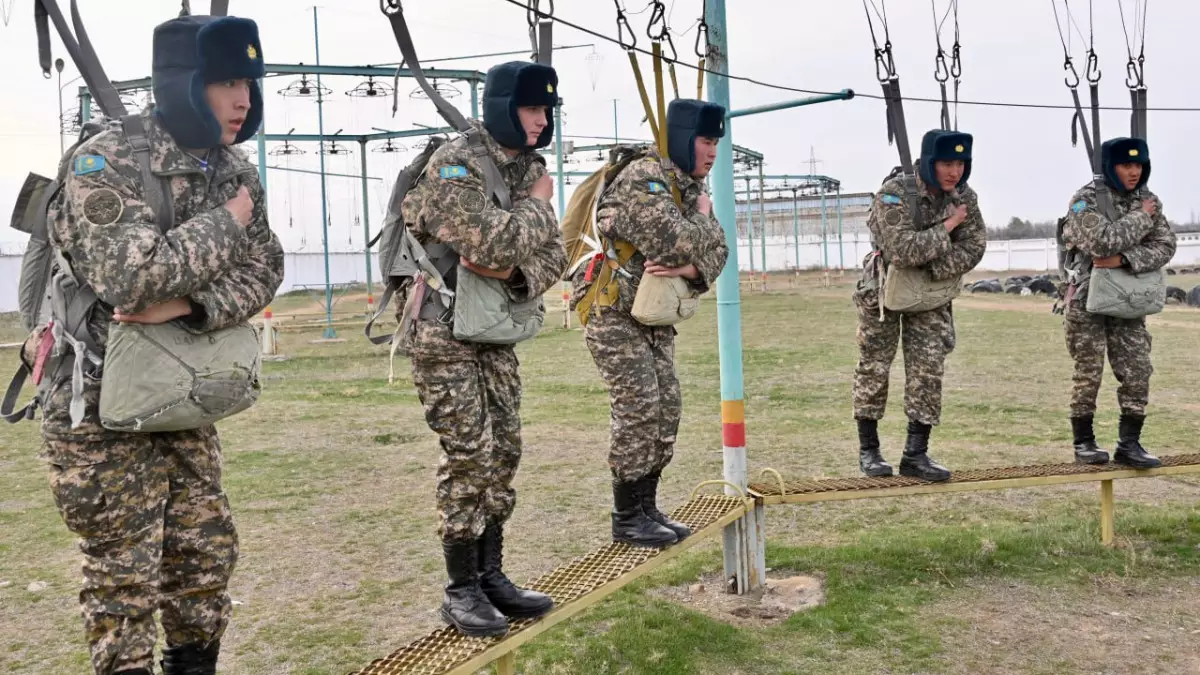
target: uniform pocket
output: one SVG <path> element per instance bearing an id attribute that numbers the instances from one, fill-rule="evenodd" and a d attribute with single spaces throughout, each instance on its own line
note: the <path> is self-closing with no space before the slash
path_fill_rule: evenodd
<path id="1" fill-rule="evenodd" d="M 125 453 L 111 460 L 92 464 L 49 464 L 49 480 L 55 503 L 67 527 L 78 536 L 96 542 L 110 541 L 129 537 L 150 527 L 162 519 L 162 508 L 167 492 L 165 466 L 161 457 L 148 449 L 140 452 Z"/>

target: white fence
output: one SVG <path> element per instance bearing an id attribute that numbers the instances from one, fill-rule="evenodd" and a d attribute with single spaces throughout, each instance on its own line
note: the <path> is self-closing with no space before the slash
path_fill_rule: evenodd
<path id="1" fill-rule="evenodd" d="M 1011 270 L 1051 270 L 1057 266 L 1054 240 L 1030 240 L 990 241 L 979 269 L 1000 272 Z M 872 249 L 868 238 L 864 233 L 847 233 L 840 242 L 834 236 L 823 242 L 819 236 L 802 236 L 799 243 L 799 269 L 819 268 L 827 261 L 831 267 L 858 268 L 863 257 Z M 284 282 L 278 292 L 283 293 L 305 287 L 322 286 L 325 282 L 325 260 L 320 252 L 286 253 Z M 342 252 L 329 254 L 329 280 L 336 284 L 366 282 L 365 256 L 361 253 Z M 0 255 L 0 313 L 18 310 L 17 289 L 21 256 L 12 254 Z M 768 237 L 766 244 L 767 271 L 792 269 L 797 266 L 797 246 L 792 238 Z M 1178 249 L 1171 263 L 1176 266 L 1200 266 L 1200 234 L 1180 234 L 1178 238 Z M 744 273 L 751 270 L 748 242 L 744 239 L 739 242 L 739 267 Z M 762 271 L 762 241 L 757 239 L 753 243 L 754 270 Z M 378 258 L 372 255 L 372 279 L 378 283 Z"/>

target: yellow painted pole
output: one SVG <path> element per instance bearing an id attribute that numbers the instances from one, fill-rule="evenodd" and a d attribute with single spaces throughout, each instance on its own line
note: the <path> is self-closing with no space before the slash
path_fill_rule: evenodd
<path id="1" fill-rule="evenodd" d="M 1103 480 L 1100 485 L 1101 489 L 1101 540 L 1103 545 L 1108 546 L 1112 546 L 1114 537 L 1114 503 L 1113 480 Z"/>
<path id="2" fill-rule="evenodd" d="M 511 652 L 502 655 L 496 662 L 497 670 L 498 675 L 516 675 L 515 662 L 515 655 Z"/>

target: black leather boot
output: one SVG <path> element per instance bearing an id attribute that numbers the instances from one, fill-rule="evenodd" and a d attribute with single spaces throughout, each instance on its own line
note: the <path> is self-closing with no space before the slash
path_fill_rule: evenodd
<path id="1" fill-rule="evenodd" d="M 159 663 L 165 675 L 215 675 L 220 646 L 220 642 L 216 641 L 207 646 L 200 644 L 193 644 L 174 647 L 168 646 L 163 650 L 163 660 Z M 143 672 L 136 670 L 131 673 Z"/>
<path id="2" fill-rule="evenodd" d="M 860 452 L 859 457 L 860 469 L 867 477 L 889 477 L 893 475 L 893 467 L 883 459 L 880 449 L 880 443 L 877 431 L 878 420 L 857 419 L 858 432 L 860 444 Z"/>
<path id="3" fill-rule="evenodd" d="M 612 533 L 614 542 L 623 542 L 636 546 L 662 548 L 677 543 L 678 539 L 674 532 L 647 517 L 643 510 L 638 481 L 623 481 L 614 477 L 612 482 L 614 499 L 614 508 L 611 515 L 612 521 Z"/>
<path id="4" fill-rule="evenodd" d="M 481 588 L 478 570 L 479 556 L 479 541 L 472 539 L 442 543 L 449 582 L 445 587 L 443 604 L 440 610 L 441 618 L 467 636 L 482 637 L 505 635 L 508 629 L 507 619 L 490 601 Z"/>
<path id="5" fill-rule="evenodd" d="M 153 672 L 149 669 L 141 668 L 133 669 L 118 671 L 112 675 L 153 675 Z"/>
<path id="6" fill-rule="evenodd" d="M 951 476 L 951 472 L 931 459 L 927 453 L 931 426 L 910 420 L 908 426 L 908 434 L 903 457 L 900 464 L 899 473 L 903 476 L 912 477 L 931 482 L 938 482 L 948 480 Z"/>
<path id="7" fill-rule="evenodd" d="M 642 510 L 648 518 L 670 530 L 676 535 L 677 540 L 682 540 L 691 534 L 691 530 L 684 524 L 673 520 L 659 510 L 656 504 L 658 486 L 661 478 L 661 470 L 647 476 L 640 481 L 639 490 L 641 497 Z"/>
<path id="8" fill-rule="evenodd" d="M 1093 428 L 1093 415 L 1084 417 L 1071 417 L 1074 440 L 1074 455 L 1076 463 L 1089 464 L 1105 464 L 1110 460 L 1107 452 L 1097 446 Z"/>
<path id="9" fill-rule="evenodd" d="M 479 543 L 480 587 L 488 599 L 499 612 L 510 618 L 536 618 L 548 613 L 553 606 L 553 600 L 546 594 L 517 587 L 506 576 L 502 570 L 503 556 L 503 524 L 493 521 L 487 527 Z"/>
<path id="10" fill-rule="evenodd" d="M 1147 452 L 1140 443 L 1140 437 L 1145 418 L 1144 416 L 1129 415 L 1124 413 L 1120 416 L 1119 427 L 1119 441 L 1114 453 L 1114 462 L 1140 469 L 1155 468 L 1161 466 L 1161 460 Z"/>

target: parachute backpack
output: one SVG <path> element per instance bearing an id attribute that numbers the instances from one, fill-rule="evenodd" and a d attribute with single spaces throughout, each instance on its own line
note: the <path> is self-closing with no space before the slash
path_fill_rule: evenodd
<path id="1" fill-rule="evenodd" d="M 155 176 L 151 170 L 149 142 L 140 114 L 129 114 L 103 70 L 81 21 L 75 0 L 70 3 L 77 42 L 54 0 L 37 0 L 36 13 L 41 67 L 50 73 L 49 19 L 53 19 L 63 42 L 108 121 L 84 123 L 79 138 L 61 159 L 54 181 L 31 172 L 21 189 L 12 218 L 12 227 L 31 236 L 23 258 L 19 290 L 19 304 L 23 324 L 37 347 L 34 363 L 25 363 L 24 355 L 0 405 L 0 416 L 10 423 L 33 418 L 53 385 L 68 378 L 71 382 L 70 417 L 75 428 L 84 420 L 83 377 L 101 379 L 100 422 L 106 429 L 131 432 L 155 432 L 199 428 L 251 407 L 261 393 L 257 331 L 247 323 L 198 335 L 172 322 L 153 326 L 113 324 L 106 349 L 100 349 L 88 330 L 93 309 L 101 302 L 91 287 L 74 272 L 67 258 L 50 243 L 47 210 L 64 185 L 74 152 L 87 140 L 107 130 L 124 134 L 133 149 L 141 171 L 146 201 L 163 233 L 174 225 L 174 213 L 168 179 Z M 30 403 L 16 411 L 16 401 L 26 381 L 32 378 L 38 392 Z M 223 2 L 213 2 L 214 14 L 225 14 Z"/>
<path id="2" fill-rule="evenodd" d="M 582 265 L 587 264 L 586 280 L 592 283 L 577 304 L 576 311 L 581 325 L 586 325 L 595 310 L 615 305 L 619 296 L 618 275 L 631 277 L 624 267 L 637 251 L 632 244 L 619 240 L 611 240 L 600 233 L 597 224 L 597 210 L 605 191 L 625 168 L 634 161 L 654 156 L 650 145 L 630 146 L 618 145 L 612 149 L 607 163 L 586 179 L 574 192 L 561 223 L 561 229 L 569 261 L 563 280 L 570 280 Z M 638 286 L 631 314 L 639 323 L 652 326 L 673 325 L 692 317 L 699 306 L 698 294 L 680 277 L 643 276 Z M 669 172 L 668 178 L 677 207 L 681 204 L 680 197 Z"/>

